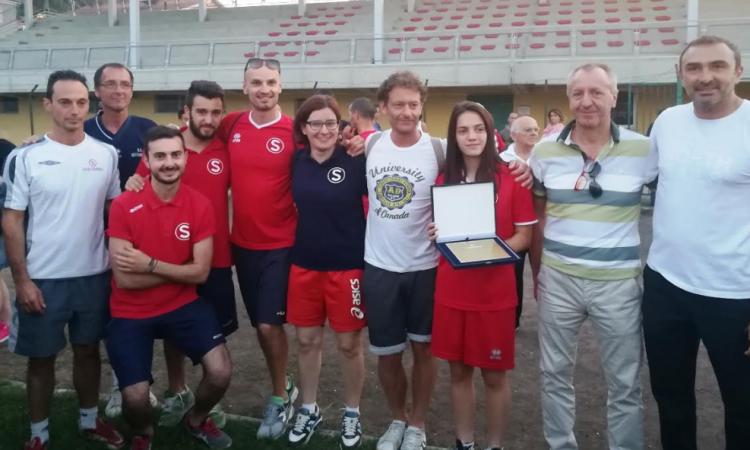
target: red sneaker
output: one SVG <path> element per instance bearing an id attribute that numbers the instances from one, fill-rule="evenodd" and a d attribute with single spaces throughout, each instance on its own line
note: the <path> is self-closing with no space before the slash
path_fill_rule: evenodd
<path id="1" fill-rule="evenodd" d="M 147 435 L 136 435 L 132 438 L 130 450 L 151 450 L 151 437 Z"/>
<path id="2" fill-rule="evenodd" d="M 9 339 L 10 331 L 9 327 L 4 323 L 0 321 L 0 345 Z"/>
<path id="3" fill-rule="evenodd" d="M 89 440 L 101 442 L 107 445 L 108 448 L 112 450 L 116 450 L 124 447 L 125 443 L 123 436 L 116 430 L 114 426 L 98 417 L 96 418 L 96 428 L 92 429 L 85 429 L 81 430 L 82 435 Z"/>
<path id="4" fill-rule="evenodd" d="M 47 448 L 47 443 L 42 443 L 41 439 L 38 437 L 33 437 L 29 442 L 25 443 L 24 448 L 24 450 L 46 450 Z"/>

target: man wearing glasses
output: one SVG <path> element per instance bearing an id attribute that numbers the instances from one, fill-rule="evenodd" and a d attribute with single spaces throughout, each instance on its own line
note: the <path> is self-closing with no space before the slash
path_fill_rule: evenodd
<path id="1" fill-rule="evenodd" d="M 283 325 L 286 320 L 286 299 L 291 248 L 294 242 L 296 227 L 296 214 L 291 193 L 291 174 L 292 160 L 296 147 L 293 136 L 293 120 L 282 113 L 278 105 L 279 96 L 282 91 L 279 60 L 250 58 L 245 66 L 243 92 L 248 96 L 250 110 L 229 113 L 220 124 L 217 136 L 225 142 L 229 153 L 230 183 L 232 194 L 233 220 L 230 236 L 239 285 L 246 308 L 264 354 L 272 383 L 272 394 L 266 407 L 263 420 L 258 430 L 258 437 L 275 439 L 282 436 L 294 412 L 293 403 L 299 392 L 286 374 L 288 345 Z"/>
<path id="2" fill-rule="evenodd" d="M 540 339 L 543 425 L 546 442 L 552 450 L 578 448 L 574 433 L 575 413 L 575 396 L 572 382 L 576 355 L 578 331 L 588 316 L 598 338 L 608 391 L 608 442 L 611 449 L 644 449 L 643 410 L 640 380 L 642 349 L 640 307 L 642 290 L 638 279 L 641 269 L 638 227 L 642 186 L 657 176 L 656 154 L 651 151 L 646 137 L 617 127 L 610 118 L 617 98 L 617 78 L 608 66 L 601 64 L 586 64 L 575 69 L 568 78 L 567 87 L 569 106 L 575 117 L 559 135 L 549 137 L 535 147 L 529 162 L 535 177 L 535 205 L 543 232 L 535 235 L 531 250 L 531 260 L 536 297 L 539 303 L 539 335 Z"/>

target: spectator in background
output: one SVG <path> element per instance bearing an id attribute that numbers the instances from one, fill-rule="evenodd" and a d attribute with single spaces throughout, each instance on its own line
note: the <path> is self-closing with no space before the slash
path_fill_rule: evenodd
<path id="1" fill-rule="evenodd" d="M 377 113 L 377 106 L 369 99 L 365 97 L 361 97 L 353 100 L 349 105 L 350 123 L 354 133 L 365 139 L 371 134 L 376 131 L 378 131 L 375 121 L 375 117 Z"/>
<path id="2" fill-rule="evenodd" d="M 543 137 L 558 134 L 563 130 L 564 126 L 564 116 L 560 109 L 554 108 L 548 111 L 547 118 L 547 124 L 543 132 Z"/>
<path id="3" fill-rule="evenodd" d="M 515 112 L 511 112 L 508 116 L 506 124 L 504 128 L 500 132 L 501 137 L 502 137 L 504 142 L 508 145 L 513 142 L 511 135 L 511 129 L 513 121 L 518 118 L 519 114 Z"/>

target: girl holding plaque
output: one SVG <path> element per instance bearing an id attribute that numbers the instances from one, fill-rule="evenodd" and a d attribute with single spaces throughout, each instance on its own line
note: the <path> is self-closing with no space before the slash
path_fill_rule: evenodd
<path id="1" fill-rule="evenodd" d="M 475 450 L 474 422 L 476 409 L 473 376 L 475 367 L 481 370 L 485 386 L 487 449 L 501 450 L 510 410 L 511 392 L 507 371 L 514 367 L 515 322 L 516 293 L 514 265 L 508 264 L 455 269 L 442 255 L 437 271 L 432 341 L 433 355 L 450 362 L 452 403 L 456 429 L 456 450 Z M 450 118 L 447 145 L 446 168 L 437 181 L 437 185 L 479 182 L 493 182 L 495 187 L 495 214 L 496 234 L 517 253 L 527 249 L 531 241 L 532 225 L 537 222 L 532 203 L 531 192 L 515 182 L 507 166 L 499 160 L 493 137 L 494 126 L 491 114 L 478 103 L 465 101 L 455 105 Z M 440 230 L 432 223 L 429 232 L 431 240 L 437 238 Z"/>
<path id="2" fill-rule="evenodd" d="M 314 94 L 299 106 L 294 121 L 295 140 L 305 145 L 296 154 L 293 161 L 292 194 L 298 214 L 295 242 L 292 249 L 287 300 L 287 321 L 295 326 L 299 353 L 299 376 L 302 401 L 288 434 L 288 443 L 294 446 L 306 444 L 322 420 L 322 415 L 316 399 L 322 361 L 323 326 L 327 322 L 335 332 L 339 351 L 342 355 L 343 393 L 345 410 L 340 419 L 340 449 L 359 447 L 362 437 L 359 403 L 364 381 L 364 355 L 362 345 L 362 330 L 366 325 L 361 282 L 364 265 L 365 217 L 361 198 L 367 193 L 364 155 L 352 157 L 338 144 L 340 115 L 339 108 L 332 96 Z"/>

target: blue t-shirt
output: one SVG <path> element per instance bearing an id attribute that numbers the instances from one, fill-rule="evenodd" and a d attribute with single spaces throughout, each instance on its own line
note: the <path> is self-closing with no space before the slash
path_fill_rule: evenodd
<path id="1" fill-rule="evenodd" d="M 364 156 L 350 157 L 342 147 L 337 147 L 331 157 L 321 164 L 311 158 L 309 148 L 297 152 L 293 161 L 292 195 L 298 211 L 298 220 L 295 242 L 292 252 L 292 263 L 306 269 L 324 271 L 334 271 L 364 268 L 365 213 L 363 208 L 362 197 L 367 194 Z"/>
<path id="2" fill-rule="evenodd" d="M 101 110 L 93 117 L 85 121 L 84 126 L 85 132 L 89 135 L 116 148 L 119 156 L 118 165 L 120 177 L 120 187 L 124 192 L 124 187 L 126 180 L 135 173 L 141 158 L 143 149 L 143 138 L 146 132 L 151 128 L 157 125 L 154 121 L 142 117 L 130 115 L 120 128 L 117 133 L 113 135 L 109 130 L 107 130 L 101 121 Z"/>

